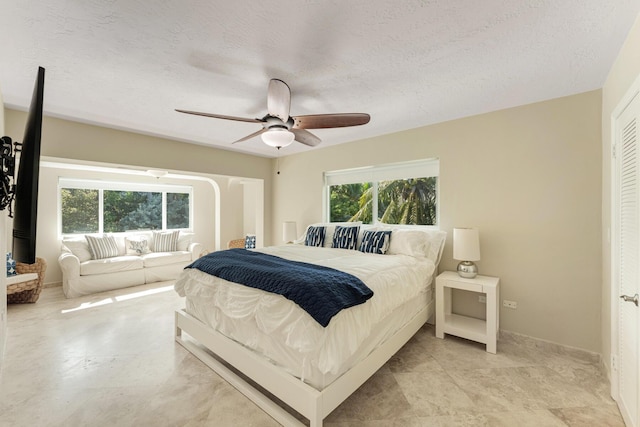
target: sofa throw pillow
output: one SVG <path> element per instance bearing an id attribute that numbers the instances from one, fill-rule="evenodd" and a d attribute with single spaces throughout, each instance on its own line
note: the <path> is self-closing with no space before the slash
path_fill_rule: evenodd
<path id="1" fill-rule="evenodd" d="M 85 237 L 81 239 L 66 239 L 62 241 L 62 244 L 74 255 L 78 258 L 80 262 L 88 261 L 92 259 L 92 254 L 87 241 Z"/>
<path id="2" fill-rule="evenodd" d="M 112 235 L 95 236 L 85 235 L 92 257 L 92 259 L 101 259 L 114 257 L 119 255 L 119 250 L 115 239 Z"/>
<path id="3" fill-rule="evenodd" d="M 390 245 L 391 235 L 391 231 L 364 231 L 362 241 L 359 248 L 360 251 L 366 253 L 385 254 L 388 250 Z"/>
<path id="4" fill-rule="evenodd" d="M 179 236 L 179 230 L 172 231 L 153 231 L 153 252 L 173 252 L 177 251 L 177 244 Z"/>
<path id="5" fill-rule="evenodd" d="M 324 245 L 326 230 L 326 228 L 322 226 L 309 226 L 307 230 L 305 241 L 305 245 L 308 246 L 322 247 Z"/>
<path id="6" fill-rule="evenodd" d="M 348 227 L 336 226 L 333 238 L 332 244 L 332 248 L 351 249 L 357 249 L 357 240 L 360 226 L 354 227 Z"/>
<path id="7" fill-rule="evenodd" d="M 6 277 L 8 277 L 17 275 L 16 268 L 16 261 L 12 259 L 12 254 L 13 253 L 9 252 L 6 255 Z"/>
<path id="8" fill-rule="evenodd" d="M 149 247 L 149 243 L 147 238 L 142 236 L 133 236 L 127 237 L 125 239 L 126 255 L 141 255 L 146 254 L 151 252 Z"/>
<path id="9" fill-rule="evenodd" d="M 195 233 L 191 233 L 185 232 L 180 231 L 177 243 L 177 251 L 187 251 L 189 250 L 189 246 L 192 242 L 194 234 Z"/>
<path id="10" fill-rule="evenodd" d="M 255 249 L 256 247 L 256 236 L 254 235 L 247 235 L 245 238 L 245 249 Z"/>

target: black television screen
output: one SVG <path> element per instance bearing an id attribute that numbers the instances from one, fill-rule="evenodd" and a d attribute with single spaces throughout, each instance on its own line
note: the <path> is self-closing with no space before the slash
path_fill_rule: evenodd
<path id="1" fill-rule="evenodd" d="M 43 101 L 45 68 L 39 67 L 33 94 L 30 106 L 21 149 L 16 185 L 13 227 L 13 242 L 12 257 L 17 261 L 28 264 L 35 264 L 38 189 L 41 143 L 41 135 L 43 112 Z"/>

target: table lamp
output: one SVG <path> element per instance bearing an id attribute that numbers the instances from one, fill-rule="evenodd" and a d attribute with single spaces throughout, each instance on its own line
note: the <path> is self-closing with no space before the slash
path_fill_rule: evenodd
<path id="1" fill-rule="evenodd" d="M 473 261 L 480 261 L 479 233 L 477 229 L 467 228 L 454 228 L 453 239 L 453 258 L 456 260 L 461 261 L 456 268 L 459 275 L 464 278 L 473 278 L 477 275 L 478 271 L 477 267 Z"/>
<path id="2" fill-rule="evenodd" d="M 283 241 L 287 243 L 293 243 L 293 241 L 297 239 L 297 231 L 296 222 L 292 221 L 285 221 L 283 224 Z"/>

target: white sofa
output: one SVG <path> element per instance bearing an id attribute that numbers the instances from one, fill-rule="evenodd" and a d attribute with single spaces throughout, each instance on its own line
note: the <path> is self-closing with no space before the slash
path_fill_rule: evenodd
<path id="1" fill-rule="evenodd" d="M 180 232 L 175 251 L 169 252 L 153 252 L 153 236 L 151 232 L 137 232 L 113 234 L 118 247 L 118 256 L 99 259 L 93 259 L 92 253 L 85 238 L 71 238 L 62 240 L 61 251 L 58 261 L 62 271 L 64 295 L 69 298 L 132 286 L 161 281 L 176 279 L 185 266 L 197 259 L 203 250 L 202 244 L 192 242 L 193 234 Z M 148 239 L 150 252 L 141 254 L 133 254 L 125 248 L 125 243 L 130 239 L 140 238 Z"/>

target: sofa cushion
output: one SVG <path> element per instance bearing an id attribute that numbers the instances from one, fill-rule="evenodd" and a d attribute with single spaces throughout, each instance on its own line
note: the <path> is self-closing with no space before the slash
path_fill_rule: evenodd
<path id="1" fill-rule="evenodd" d="M 119 250 L 118 246 L 114 237 L 110 235 L 94 236 L 89 235 L 85 235 L 93 259 L 103 259 L 118 256 L 119 254 Z"/>
<path id="2" fill-rule="evenodd" d="M 177 251 L 187 251 L 189 250 L 189 246 L 192 242 L 194 234 L 194 233 L 180 231 L 177 243 Z"/>
<path id="3" fill-rule="evenodd" d="M 141 256 L 145 268 L 166 265 L 176 263 L 191 262 L 191 253 L 186 251 L 180 251 L 178 252 L 155 252 L 147 254 Z"/>
<path id="4" fill-rule="evenodd" d="M 127 271 L 139 269 L 143 269 L 143 261 L 141 257 L 137 256 L 119 256 L 103 259 L 86 261 L 80 264 L 80 275 L 93 275 Z"/>
<path id="5" fill-rule="evenodd" d="M 84 238 L 82 239 L 64 239 L 62 242 L 65 247 L 75 256 L 79 259 L 80 262 L 84 262 L 93 259 L 87 242 Z"/>
<path id="6" fill-rule="evenodd" d="M 177 250 L 177 245 L 179 234 L 179 230 L 172 231 L 153 231 L 153 252 L 172 252 Z"/>
<path id="7" fill-rule="evenodd" d="M 126 255 L 140 255 L 148 253 L 151 251 L 149 245 L 149 240 L 147 237 L 140 235 L 126 236 L 124 242 L 125 240 Z"/>

